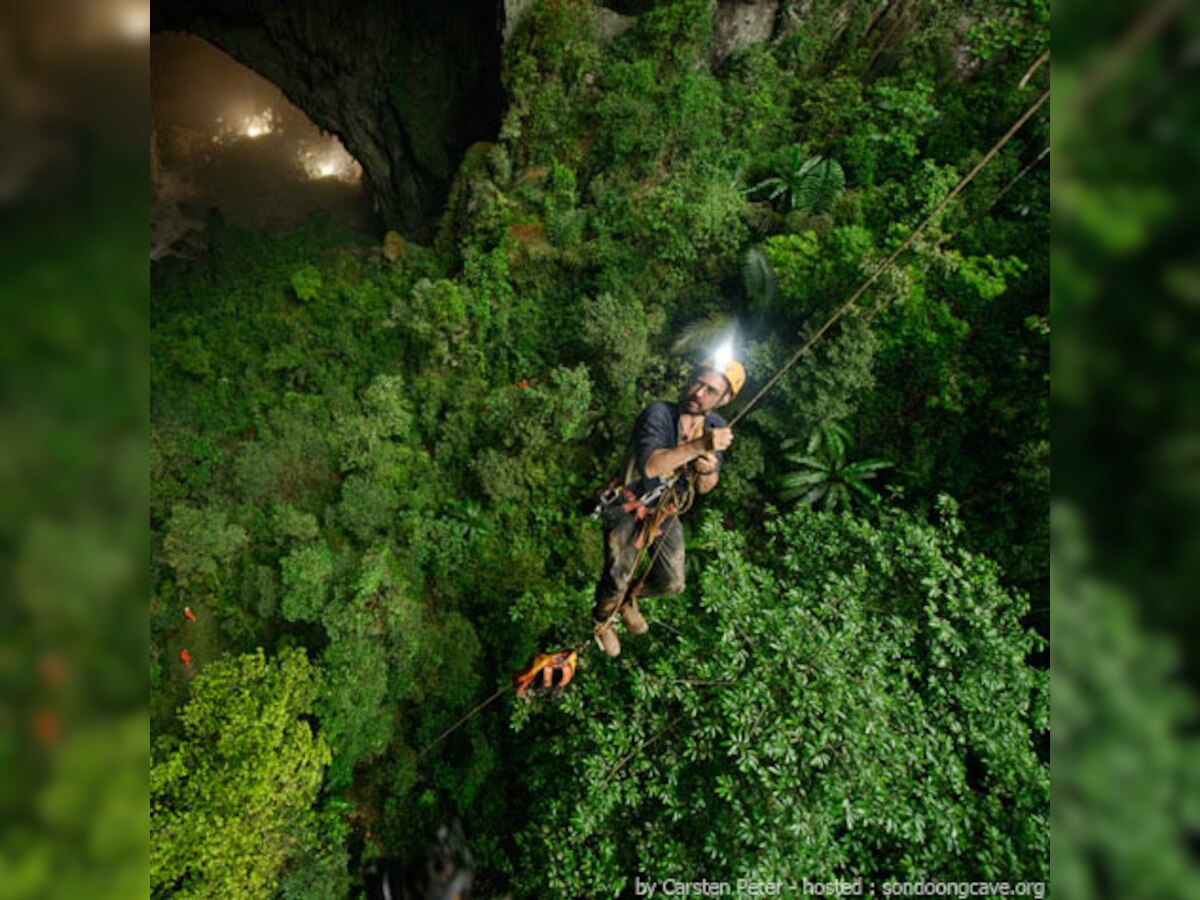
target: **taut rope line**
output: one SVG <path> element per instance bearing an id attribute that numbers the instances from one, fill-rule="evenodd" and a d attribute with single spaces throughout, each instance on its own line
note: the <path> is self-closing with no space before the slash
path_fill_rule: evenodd
<path id="1" fill-rule="evenodd" d="M 915 240 L 918 236 L 1000 151 L 1049 99 L 1050 91 L 1046 90 L 1014 123 L 980 160 L 915 228 L 909 235 L 871 274 L 859 287 L 782 366 L 728 423 L 730 429 L 747 414 L 769 390 L 775 386 L 787 371 L 839 321 L 847 314 L 871 286 Z M 424 757 L 426 753 L 506 692 L 512 688 L 512 684 L 504 684 L 489 697 L 474 707 L 420 751 L 418 760 Z M 612 624 L 631 592 L 635 590 L 653 567 L 662 546 L 660 541 L 647 568 L 640 579 L 631 579 L 630 586 L 621 602 L 605 621 L 594 626 L 592 632 L 575 647 L 576 652 L 583 652 L 601 629 Z M 645 555 L 648 546 L 643 546 L 633 568 L 635 573 Z M 692 495 L 690 480 L 686 502 L 689 507 Z M 675 489 L 674 483 L 667 493 L 674 495 Z M 671 514 L 680 514 L 686 510 L 686 506 Z M 658 503 L 668 502 L 665 493 Z"/>

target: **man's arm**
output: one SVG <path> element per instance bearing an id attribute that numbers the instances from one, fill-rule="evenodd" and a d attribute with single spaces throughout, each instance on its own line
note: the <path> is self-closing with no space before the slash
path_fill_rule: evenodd
<path id="1" fill-rule="evenodd" d="M 697 473 L 696 485 L 697 491 L 702 494 L 707 493 L 717 486 L 719 479 L 719 461 L 715 453 L 706 452 L 696 459 L 693 464 L 693 471 Z"/>
<path id="2" fill-rule="evenodd" d="M 733 438 L 731 430 L 727 428 L 715 428 L 700 437 L 680 444 L 673 448 L 656 450 L 645 459 L 644 471 L 647 477 L 661 477 L 704 455 L 727 449 Z M 701 493 L 711 489 L 717 482 L 713 471 L 711 484 L 708 488 L 701 487 Z"/>

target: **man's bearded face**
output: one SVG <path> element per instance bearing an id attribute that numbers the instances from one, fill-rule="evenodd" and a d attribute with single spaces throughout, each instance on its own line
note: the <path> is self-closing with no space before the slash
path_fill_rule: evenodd
<path id="1" fill-rule="evenodd" d="M 703 414 L 712 410 L 724 400 L 729 388 L 728 384 L 723 376 L 710 370 L 699 370 L 685 388 L 681 401 L 684 412 L 691 414 Z"/>

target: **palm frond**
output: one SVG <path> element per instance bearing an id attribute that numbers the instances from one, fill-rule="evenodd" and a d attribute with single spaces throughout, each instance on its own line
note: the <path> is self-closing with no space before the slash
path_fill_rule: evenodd
<path id="1" fill-rule="evenodd" d="M 848 487 L 864 499 L 872 503 L 876 502 L 879 498 L 878 493 L 872 488 L 858 481 L 847 481 Z"/>
<path id="2" fill-rule="evenodd" d="M 819 452 L 822 439 L 820 428 L 813 430 L 810 434 L 806 446 L 807 453 L 811 456 Z"/>
<path id="3" fill-rule="evenodd" d="M 878 493 L 865 483 L 874 479 L 881 470 L 892 467 L 892 463 L 881 459 L 870 459 L 846 462 L 846 453 L 851 444 L 850 432 L 838 422 L 828 422 L 812 430 L 805 444 L 806 452 L 785 452 L 782 458 L 796 468 L 780 477 L 781 498 L 807 505 L 820 504 L 820 509 L 833 510 L 840 508 L 852 509 L 854 500 L 860 498 L 870 503 L 878 502 Z M 787 447 L 795 447 L 798 443 L 796 438 L 786 441 Z"/>
<path id="4" fill-rule="evenodd" d="M 822 484 L 805 493 L 805 494 L 797 499 L 797 503 L 810 506 L 814 504 L 824 496 L 827 490 L 828 484 Z"/>
<path id="5" fill-rule="evenodd" d="M 848 481 L 852 479 L 874 479 L 880 470 L 891 467 L 892 463 L 882 460 L 866 460 L 853 463 L 841 469 L 843 479 Z"/>
<path id="6" fill-rule="evenodd" d="M 831 208 L 845 186 L 844 170 L 836 160 L 815 156 L 807 159 L 793 177 L 791 204 L 792 208 L 811 214 L 826 212 Z"/>
<path id="7" fill-rule="evenodd" d="M 751 245 L 743 254 L 741 262 L 744 287 L 749 298 L 756 304 L 762 306 L 771 306 L 777 293 L 777 281 L 760 247 Z"/>
<path id="8" fill-rule="evenodd" d="M 749 195 L 768 187 L 774 187 L 778 188 L 782 186 L 786 188 L 782 181 L 779 177 L 772 176 L 750 187 L 744 189 L 743 193 Z"/>
<path id="9" fill-rule="evenodd" d="M 808 450 L 810 455 L 820 454 L 832 465 L 837 466 L 844 458 L 850 437 L 845 428 L 837 423 L 827 423 L 814 430 L 809 439 Z"/>
<path id="10" fill-rule="evenodd" d="M 811 487 L 829 482 L 828 477 L 823 473 L 790 473 L 781 479 L 780 483 L 785 493 L 785 500 L 788 492 L 793 495 Z"/>
<path id="11" fill-rule="evenodd" d="M 826 474 L 830 471 L 830 467 L 826 461 L 814 456 L 791 454 L 784 457 L 787 461 L 807 469 L 816 470 Z"/>
<path id="12" fill-rule="evenodd" d="M 841 505 L 849 506 L 848 493 L 844 485 L 839 482 L 835 482 L 830 484 L 823 501 L 822 508 L 832 511 L 837 509 Z"/>

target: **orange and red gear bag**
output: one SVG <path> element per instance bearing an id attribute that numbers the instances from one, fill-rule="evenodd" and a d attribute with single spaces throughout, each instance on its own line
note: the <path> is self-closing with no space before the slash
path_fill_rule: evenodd
<path id="1" fill-rule="evenodd" d="M 522 697 L 531 688 L 537 691 L 565 687 L 573 677 L 577 663 L 577 651 L 573 649 L 549 653 L 540 653 L 535 655 L 529 664 L 515 674 L 513 679 L 517 695 Z"/>

